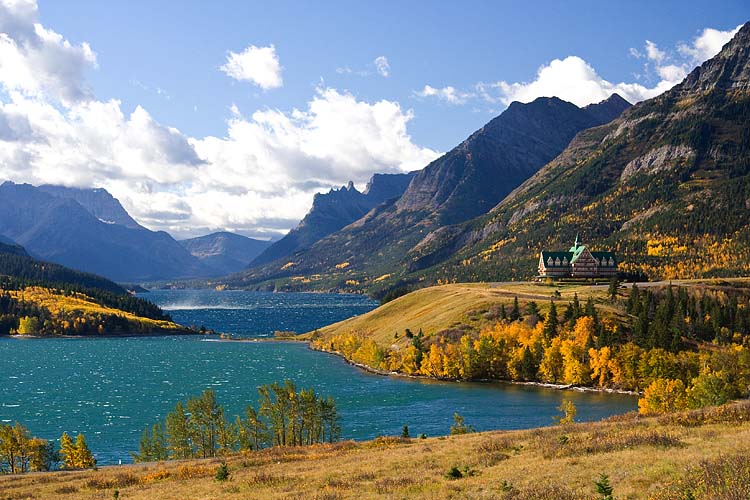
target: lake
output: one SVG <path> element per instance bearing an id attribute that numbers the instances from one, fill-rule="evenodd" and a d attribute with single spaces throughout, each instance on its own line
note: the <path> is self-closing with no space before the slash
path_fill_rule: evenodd
<path id="1" fill-rule="evenodd" d="M 310 350 L 304 344 L 292 342 L 222 342 L 201 337 L 175 337 L 48 339 L 0 338 L 0 420 L 23 422 L 35 436 L 57 439 L 62 432 L 83 432 L 100 465 L 132 461 L 128 452 L 136 450 L 142 429 L 158 421 L 178 402 L 212 387 L 231 418 L 256 401 L 258 385 L 291 378 L 300 387 L 313 387 L 318 393 L 334 396 L 340 412 L 343 438 L 368 439 L 378 435 L 399 434 L 403 425 L 408 425 L 412 435 L 423 433 L 433 436 L 447 434 L 456 411 L 478 430 L 527 428 L 549 425 L 564 397 L 576 403 L 579 420 L 591 420 L 636 409 L 636 398 L 625 395 L 573 392 L 497 383 L 453 383 L 379 376 L 363 372 L 335 356 Z M 178 323 L 201 325 L 242 337 L 272 335 L 274 330 L 308 331 L 371 309 L 377 304 L 362 296 L 323 294 L 278 294 L 258 292 L 174 291 L 155 291 L 145 296 L 167 309 Z"/>

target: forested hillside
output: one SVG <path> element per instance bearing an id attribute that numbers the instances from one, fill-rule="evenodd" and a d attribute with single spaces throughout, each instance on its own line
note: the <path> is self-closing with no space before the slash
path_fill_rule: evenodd
<path id="1" fill-rule="evenodd" d="M 124 288 L 102 277 L 69 269 L 59 265 L 36 260 L 24 254 L 6 253 L 0 244 L 0 336 L 11 333 L 41 335 L 68 335 L 146 333 L 185 333 L 189 331 L 173 323 L 170 317 L 154 304 L 141 298 L 130 295 Z"/>
<path id="2" fill-rule="evenodd" d="M 718 55 L 693 71 L 683 82 L 662 95 L 634 106 L 613 123 L 582 132 L 560 156 L 522 185 L 484 217 L 430 236 L 410 253 L 410 274 L 403 279 L 415 283 L 421 279 L 470 281 L 494 279 L 525 278 L 535 276 L 539 250 L 569 247 L 578 232 L 594 250 L 614 250 L 620 258 L 621 270 L 660 279 L 747 275 L 750 271 L 750 75 L 750 24 L 746 24 Z"/>

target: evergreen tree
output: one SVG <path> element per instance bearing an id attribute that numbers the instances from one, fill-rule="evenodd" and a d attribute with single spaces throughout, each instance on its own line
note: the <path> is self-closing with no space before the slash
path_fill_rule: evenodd
<path id="1" fill-rule="evenodd" d="M 557 311 L 556 306 L 554 301 L 550 301 L 550 309 L 544 324 L 544 328 L 543 333 L 545 340 L 548 342 L 553 338 L 557 336 L 558 332 L 558 324 Z"/>
<path id="2" fill-rule="evenodd" d="M 520 313 L 518 297 L 514 297 L 513 307 L 511 311 L 510 318 L 511 321 L 516 321 L 520 319 Z"/>

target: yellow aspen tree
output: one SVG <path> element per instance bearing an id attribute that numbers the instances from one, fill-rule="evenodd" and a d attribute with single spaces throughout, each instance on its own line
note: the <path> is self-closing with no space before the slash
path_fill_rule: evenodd
<path id="1" fill-rule="evenodd" d="M 561 350 L 562 341 L 559 337 L 555 337 L 550 341 L 550 345 L 544 350 L 544 354 L 539 369 L 542 379 L 547 382 L 556 383 L 562 382 L 563 378 L 563 366 L 564 362 Z"/>
<path id="2" fill-rule="evenodd" d="M 687 395 L 685 385 L 681 380 L 667 379 L 656 379 L 645 389 L 643 397 L 638 400 L 639 413 L 644 414 L 660 414 L 684 410 L 688 405 Z"/>
<path id="3" fill-rule="evenodd" d="M 608 383 L 611 376 L 609 364 L 611 357 L 611 349 L 605 346 L 598 350 L 593 348 L 589 349 L 589 362 L 591 370 L 591 379 L 601 387 L 605 387 Z"/>

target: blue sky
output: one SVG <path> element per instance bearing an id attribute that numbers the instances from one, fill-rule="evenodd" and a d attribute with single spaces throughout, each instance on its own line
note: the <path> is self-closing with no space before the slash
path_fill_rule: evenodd
<path id="1" fill-rule="evenodd" d="M 689 70 L 715 54 L 750 15 L 746 1 L 689 2 L 396 2 L 96 1 L 0 0 L 0 180 L 108 188 L 143 225 L 186 237 L 224 229 L 262 238 L 277 237 L 295 225 L 309 208 L 314 194 L 353 181 L 361 188 L 373 172 L 396 172 L 421 168 L 501 112 L 513 99 L 527 102 L 541 95 L 555 95 L 581 105 L 599 101 L 615 90 L 633 102 L 652 97 L 678 83 Z"/>
<path id="2" fill-rule="evenodd" d="M 168 123 L 193 136 L 221 135 L 232 103 L 247 111 L 265 107 L 287 109 L 303 107 L 320 83 L 339 89 L 347 89 L 363 100 L 391 99 L 416 112 L 408 130 L 417 143 L 442 151 L 449 149 L 503 108 L 496 106 L 448 106 L 414 97 L 413 93 L 426 85 L 468 87 L 479 81 L 530 81 L 539 67 L 553 59 L 578 54 L 609 81 L 636 81 L 633 75 L 643 73 L 643 62 L 629 55 L 629 48 L 642 48 L 647 39 L 668 50 L 697 36 L 705 27 L 728 30 L 750 19 L 748 2 L 662 2 L 644 1 L 614 2 L 510 2 L 490 1 L 476 2 L 398 1 L 362 2 L 131 1 L 125 2 L 76 1 L 40 1 L 41 21 L 74 41 L 87 41 L 98 54 L 99 68 L 88 75 L 99 98 L 121 98 L 126 109 L 141 103 L 162 123 Z M 217 70 L 229 50 L 237 52 L 249 45 L 263 46 L 274 44 L 283 67 L 284 87 L 266 92 L 233 81 Z M 390 78 L 379 78 L 370 63 L 383 54 L 391 65 Z M 370 72 L 368 77 L 336 73 L 337 67 Z M 654 82 L 655 75 L 642 75 L 640 82 Z M 158 87 L 171 97 L 155 93 Z"/>

